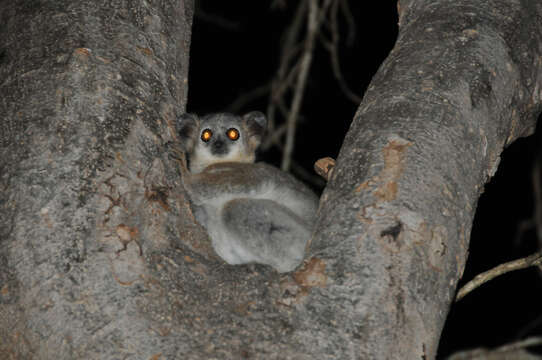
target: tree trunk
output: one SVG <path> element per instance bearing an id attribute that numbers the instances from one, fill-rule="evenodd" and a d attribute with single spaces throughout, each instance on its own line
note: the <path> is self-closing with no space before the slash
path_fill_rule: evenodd
<path id="1" fill-rule="evenodd" d="M 371 359 L 430 359 L 435 357 L 440 334 L 466 261 L 471 228 L 477 201 L 486 181 L 495 173 L 503 148 L 518 138 L 533 133 L 541 109 L 542 67 L 542 7 L 539 1 L 501 0 L 486 1 L 454 0 L 401 0 L 399 6 L 400 30 L 396 45 L 371 82 L 343 144 L 333 175 L 321 199 L 320 215 L 311 247 L 311 255 L 324 263 L 327 285 L 311 292 L 302 317 L 306 335 L 329 353 L 349 354 L 350 358 Z"/>
<path id="2" fill-rule="evenodd" d="M 12 358 L 59 359 L 257 359 L 429 359 L 435 356 L 440 332 L 464 266 L 475 205 L 484 184 L 497 168 L 500 151 L 510 142 L 533 131 L 540 110 L 542 7 L 535 1 L 401 0 L 400 33 L 396 46 L 374 78 L 342 147 L 335 171 L 322 198 L 319 220 L 304 266 L 292 275 L 280 275 L 263 265 L 228 266 L 215 256 L 202 230 L 195 222 L 182 188 L 178 162 L 162 145 L 173 139 L 174 117 L 185 109 L 188 50 L 193 5 L 191 1 L 80 1 L 30 2 L 20 0 L 0 4 L 0 147 L 0 353 Z"/>
<path id="3" fill-rule="evenodd" d="M 33 1 L 13 0 L 0 3 L 0 217 L 0 359 L 142 359 L 174 357 L 177 349 L 190 345 L 166 334 L 176 307 L 163 283 L 173 282 L 171 271 L 160 271 L 161 249 L 172 248 L 168 240 L 179 238 L 173 204 L 177 199 L 167 199 L 167 175 L 174 179 L 179 175 L 163 167 L 161 146 L 170 136 L 168 129 L 186 104 L 188 60 L 193 4 L 191 0 L 131 1 Z"/>

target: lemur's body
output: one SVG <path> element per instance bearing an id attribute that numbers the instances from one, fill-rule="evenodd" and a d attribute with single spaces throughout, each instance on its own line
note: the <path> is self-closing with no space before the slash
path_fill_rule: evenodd
<path id="1" fill-rule="evenodd" d="M 291 271 L 302 261 L 306 244 L 310 237 L 317 209 L 318 199 L 311 190 L 290 175 L 272 166 L 262 163 L 253 163 L 255 151 L 261 140 L 266 122 L 262 113 L 250 113 L 241 118 L 230 114 L 212 114 L 200 119 L 193 115 L 185 114 L 180 120 L 180 135 L 185 144 L 188 156 L 191 175 L 185 182 L 194 205 L 196 218 L 207 229 L 216 253 L 230 264 L 238 264 L 256 262 L 271 265 L 280 272 Z"/>

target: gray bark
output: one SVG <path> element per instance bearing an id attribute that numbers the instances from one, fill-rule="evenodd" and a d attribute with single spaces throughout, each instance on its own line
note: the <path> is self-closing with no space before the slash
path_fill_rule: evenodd
<path id="1" fill-rule="evenodd" d="M 502 0 L 486 1 L 400 0 L 400 30 L 396 45 L 373 79 L 346 137 L 331 179 L 321 200 L 320 215 L 310 253 L 325 263 L 327 286 L 313 290 L 308 298 L 304 323 L 314 339 L 325 339 L 332 352 L 348 353 L 352 358 L 371 359 L 431 359 L 435 356 L 441 331 L 458 282 L 464 269 L 476 203 L 485 183 L 496 171 L 503 148 L 518 138 L 533 133 L 541 107 L 542 4 L 538 1 Z M 310 313 L 326 315 L 318 318 Z"/>
<path id="2" fill-rule="evenodd" d="M 531 134 L 540 111 L 542 8 L 535 0 L 495 0 L 474 3 L 470 0 L 401 0 L 400 33 L 396 46 L 373 79 L 346 138 L 331 179 L 322 197 L 319 219 L 304 267 L 283 277 L 264 265 L 228 266 L 215 256 L 202 229 L 194 220 L 183 192 L 178 162 L 165 151 L 164 143 L 173 139 L 173 121 L 185 107 L 189 39 L 193 4 L 189 1 L 59 1 L 13 1 L 0 3 L 0 254 L 0 353 L 12 358 L 59 359 L 222 359 L 226 358 L 291 359 L 429 359 L 435 356 L 440 333 L 465 263 L 474 208 L 484 183 L 496 171 L 500 152 L 517 137 Z"/>
<path id="3" fill-rule="evenodd" d="M 178 339 L 165 336 L 175 307 L 161 283 L 161 278 L 172 274 L 159 271 L 159 254 L 170 238 L 178 238 L 173 210 L 169 211 L 166 186 L 162 179 L 168 175 L 159 159 L 161 146 L 170 137 L 169 128 L 186 103 L 189 45 L 193 6 L 190 0 L 19 1 L 0 1 L 0 359 L 149 359 L 162 352 L 163 359 L 184 345 Z"/>

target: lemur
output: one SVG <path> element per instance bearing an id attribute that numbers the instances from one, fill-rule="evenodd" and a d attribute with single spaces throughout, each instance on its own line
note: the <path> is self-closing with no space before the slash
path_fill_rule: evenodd
<path id="1" fill-rule="evenodd" d="M 256 150 L 260 144 L 268 121 L 261 112 L 250 112 L 242 117 L 227 113 L 210 114 L 200 117 L 193 114 L 184 114 L 178 119 L 177 126 L 181 144 L 187 156 L 190 174 L 184 183 L 193 204 L 196 220 L 206 228 L 216 253 L 229 264 L 243 264 L 253 262 L 270 265 L 280 272 L 293 271 L 303 260 L 306 245 L 311 235 L 318 205 L 318 198 L 310 189 L 291 175 L 265 163 L 254 163 Z"/>

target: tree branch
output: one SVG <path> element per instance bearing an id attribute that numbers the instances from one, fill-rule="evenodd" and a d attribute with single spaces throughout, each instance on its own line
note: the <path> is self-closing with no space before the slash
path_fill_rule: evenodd
<path id="1" fill-rule="evenodd" d="M 469 293 L 483 284 L 497 277 L 512 271 L 524 269 L 531 266 L 536 266 L 542 264 L 542 253 L 536 253 L 527 257 L 512 261 L 499 265 L 492 269 L 478 275 L 462 287 L 458 292 L 455 300 L 456 302 L 460 300 Z"/>

